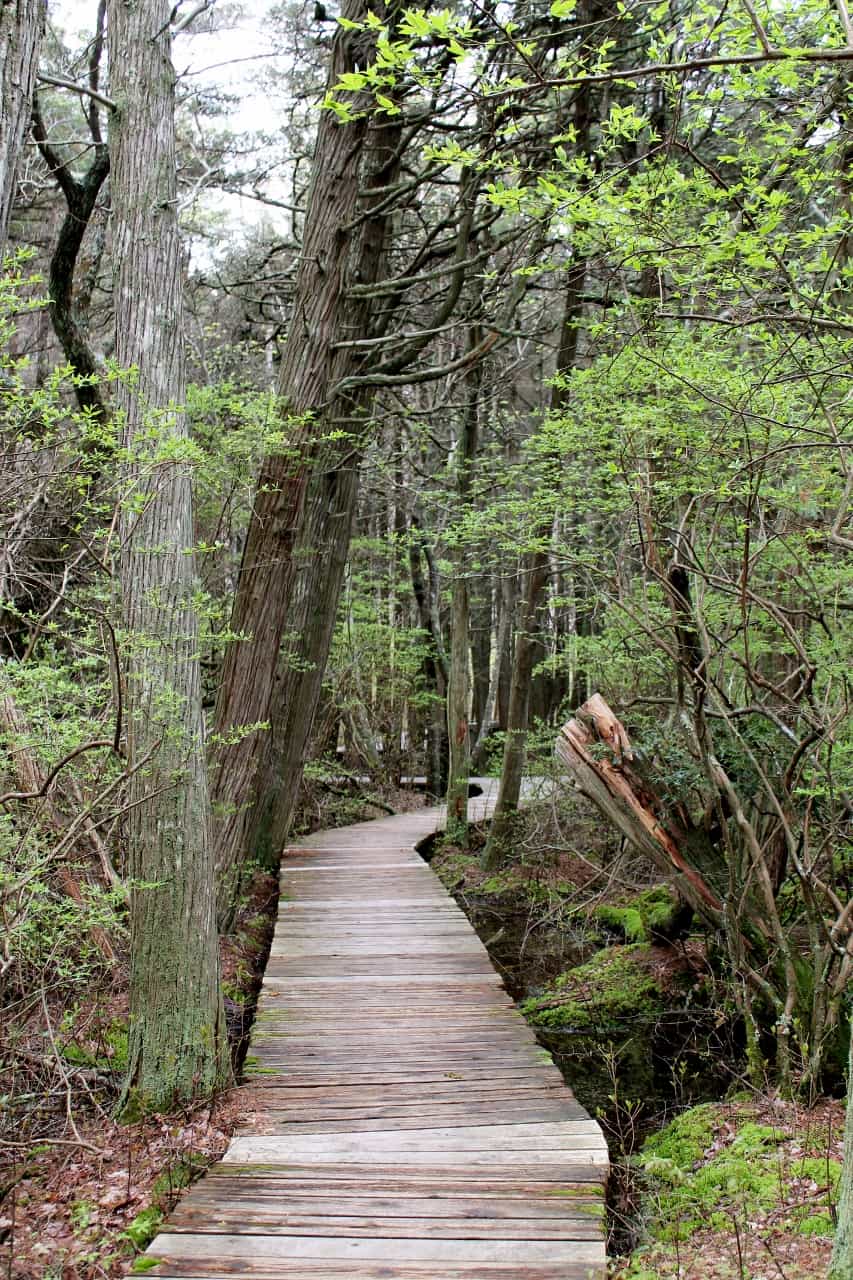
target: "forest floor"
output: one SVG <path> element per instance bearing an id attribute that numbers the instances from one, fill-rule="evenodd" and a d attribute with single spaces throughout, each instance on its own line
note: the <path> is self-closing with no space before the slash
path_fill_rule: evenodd
<path id="1" fill-rule="evenodd" d="M 843 1126 L 842 1103 L 824 1099 L 809 1109 L 748 1089 L 728 1013 L 701 935 L 684 931 L 675 905 L 636 859 L 626 856 L 592 813 L 557 797 L 524 813 L 513 856 L 497 875 L 484 874 L 476 853 L 484 833 L 475 831 L 472 850 L 437 845 L 424 853 L 472 920 L 496 965 L 583 1104 L 603 1122 L 611 1147 L 611 1250 L 614 1280 L 822 1280 L 828 1259 Z M 93 994 L 99 1012 L 76 1010 L 79 1030 L 67 1065 L 68 1094 L 48 1141 L 0 1149 L 0 1273 L 8 1280 L 110 1280 L 126 1273 L 186 1185 L 222 1154 L 235 1127 L 250 1118 L 255 1102 L 251 1088 L 234 1089 L 195 1111 L 119 1126 L 108 1113 L 121 1072 L 127 979 L 119 968 L 109 990 Z M 275 878 L 255 875 L 232 933 L 223 943 L 223 970 L 234 1051 L 248 1027 L 267 952 L 277 895 Z M 352 799 L 331 808 L 321 789 L 309 791 L 302 826 L 306 830 L 377 816 Z M 404 792 L 386 799 L 400 810 L 423 804 L 422 796 Z"/>
<path id="2" fill-rule="evenodd" d="M 751 1089 L 744 1074 L 742 1047 L 709 946 L 648 868 L 621 848 L 582 801 L 558 795 L 524 812 L 513 853 L 497 874 L 484 872 L 478 857 L 486 833 L 475 829 L 468 851 L 437 841 L 423 853 L 467 913 L 506 982 L 583 1105 L 602 1122 L 611 1151 L 609 1250 L 613 1280 L 823 1280 L 830 1256 L 845 1107 L 836 1099 L 819 1099 L 810 1107 L 783 1101 L 771 1091 Z"/>
<path id="3" fill-rule="evenodd" d="M 199 1108 L 168 1116 L 148 1116 L 136 1124 L 118 1123 L 112 1115 L 126 1059 L 128 1002 L 126 957 L 121 957 L 104 982 L 72 1010 L 57 1007 L 49 1010 L 64 1085 L 63 1096 L 40 1110 L 31 1140 L 17 1141 L 23 1134 L 0 1137 L 0 1275 L 5 1280 L 111 1280 L 124 1275 L 149 1243 L 183 1189 L 222 1155 L 236 1126 L 250 1120 L 256 1102 L 251 1087 L 232 1088 Z M 231 934 L 222 939 L 221 957 L 229 1037 L 238 1078 L 279 905 L 277 879 L 258 870 L 247 887 Z M 298 826 L 301 833 L 381 816 L 383 810 L 346 791 L 310 783 L 304 790 Z M 34 1018 L 29 1033 L 30 1045 L 16 1044 L 16 1053 L 35 1060 L 45 1053 L 44 1025 Z M 383 790 L 382 802 L 399 811 L 424 805 L 421 793 Z"/>

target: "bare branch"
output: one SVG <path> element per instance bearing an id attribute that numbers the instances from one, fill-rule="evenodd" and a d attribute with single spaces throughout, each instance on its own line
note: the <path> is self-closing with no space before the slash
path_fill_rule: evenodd
<path id="1" fill-rule="evenodd" d="M 853 47 L 853 27 L 847 6 L 846 0 L 836 0 L 836 6 L 838 10 L 842 26 L 844 30 L 846 42 L 849 47 Z"/>
<path id="2" fill-rule="evenodd" d="M 765 54 L 769 55 L 774 52 L 766 32 L 750 0 L 743 0 L 744 6 L 749 16 L 760 43 Z"/>
<path id="3" fill-rule="evenodd" d="M 83 86 L 63 77 L 53 76 L 45 73 L 41 73 L 36 77 L 40 83 L 67 90 L 89 98 L 111 111 L 117 110 L 115 102 L 98 91 L 87 86 Z"/>

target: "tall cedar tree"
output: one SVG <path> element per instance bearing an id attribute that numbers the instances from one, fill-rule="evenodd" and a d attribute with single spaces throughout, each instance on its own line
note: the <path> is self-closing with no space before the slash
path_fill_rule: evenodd
<path id="1" fill-rule="evenodd" d="M 228 1078 L 228 1056 L 219 972 L 209 794 L 205 758 L 198 647 L 191 478 L 186 459 L 185 378 L 182 262 L 178 228 L 174 114 L 175 76 L 170 54 L 170 0 L 109 0 L 108 31 L 111 89 L 116 105 L 110 125 L 115 278 L 116 359 L 123 368 L 136 370 L 135 381 L 124 380 L 115 397 L 125 444 L 121 578 L 127 664 L 126 685 L 129 767 L 133 770 L 127 824 L 131 901 L 131 1023 L 127 1093 L 147 1108 L 162 1109 L 212 1091 Z"/>
<path id="2" fill-rule="evenodd" d="M 329 648 L 357 500 L 359 467 L 368 436 L 369 398 L 362 389 L 347 393 L 344 380 L 363 371 L 364 356 L 344 343 L 355 334 L 370 336 L 372 299 L 351 289 L 353 282 L 363 286 L 380 277 L 389 220 L 381 199 L 371 199 L 370 188 L 387 188 L 399 160 L 403 114 L 377 125 L 366 114 L 343 125 L 327 110 L 319 121 L 293 314 L 277 386 L 292 427 L 288 449 L 263 459 L 230 624 L 235 637 L 226 654 L 216 712 L 216 728 L 228 743 L 221 752 L 215 783 L 220 922 L 228 924 L 244 858 L 257 853 L 274 860 L 284 840 Z M 330 88 L 369 57 L 362 33 L 339 27 L 333 40 L 328 80 Z M 288 633 L 298 632 L 303 652 L 296 675 L 280 662 L 280 651 Z M 351 23 L 364 22 L 370 8 L 365 0 L 346 0 L 340 17 Z"/>

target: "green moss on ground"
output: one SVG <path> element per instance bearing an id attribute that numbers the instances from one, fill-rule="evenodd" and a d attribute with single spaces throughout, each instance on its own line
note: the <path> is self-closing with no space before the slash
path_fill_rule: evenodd
<path id="1" fill-rule="evenodd" d="M 731 1230 L 732 1220 L 770 1219 L 787 1230 L 807 1236 L 832 1234 L 829 1202 L 836 1193 L 841 1164 L 825 1155 L 808 1154 L 786 1129 L 750 1120 L 748 1111 L 736 1111 L 722 1104 L 707 1104 L 685 1112 L 644 1144 L 639 1160 L 649 1187 L 645 1199 L 648 1235 L 655 1241 L 685 1241 L 701 1229 Z"/>
<path id="2" fill-rule="evenodd" d="M 439 852 L 432 861 L 430 865 L 446 888 L 452 890 L 467 882 L 468 878 L 479 868 L 479 861 L 476 856 L 457 849 L 447 849 Z"/>
<path id="3" fill-rule="evenodd" d="M 478 898 L 511 899 L 516 907 L 525 906 L 552 905 L 562 897 L 574 898 L 578 892 L 576 884 L 555 874 L 554 869 L 538 862 L 510 861 L 498 871 L 486 875 L 477 849 L 464 851 L 453 845 L 446 845 L 440 848 L 429 864 L 445 886 L 452 892 L 462 889 Z M 572 910 L 574 915 L 581 915 L 574 906 Z"/>
<path id="4" fill-rule="evenodd" d="M 521 1010 L 534 1024 L 545 1027 L 588 1031 L 653 1017 L 666 1009 L 668 1002 L 649 966 L 650 949 L 642 945 L 605 947 L 584 964 L 574 967 L 558 977 L 543 993 L 524 1002 Z"/>

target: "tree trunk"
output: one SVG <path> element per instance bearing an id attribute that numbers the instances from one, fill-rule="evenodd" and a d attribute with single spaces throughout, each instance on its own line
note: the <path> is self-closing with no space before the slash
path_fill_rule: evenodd
<path id="1" fill-rule="evenodd" d="M 493 586 L 493 621 L 490 645 L 489 679 L 477 739 L 472 752 L 472 768 L 476 771 L 483 768 L 489 739 L 499 727 L 499 717 L 498 706 L 501 675 L 510 646 L 515 600 L 514 587 L 509 575 L 504 574 Z"/>
<path id="2" fill-rule="evenodd" d="M 454 553 L 454 575 L 451 594 L 451 644 L 447 698 L 447 718 L 449 745 L 446 833 L 449 840 L 465 849 L 468 842 L 468 802 L 471 747 L 469 729 L 469 711 L 470 691 L 469 596 L 466 572 L 467 550 L 461 539 Z M 457 447 L 456 470 L 457 513 L 462 520 L 471 500 L 472 472 L 478 446 L 479 428 L 479 395 L 482 378 L 481 366 L 477 364 L 467 374 L 467 400 Z M 473 328 L 468 338 L 471 350 L 475 350 L 481 340 L 478 331 Z"/>
<path id="3" fill-rule="evenodd" d="M 80 408 L 99 421 L 105 420 L 107 408 L 98 378 L 99 370 L 86 335 L 85 311 L 90 300 L 89 295 L 81 314 L 75 305 L 74 276 L 79 252 L 100 192 L 109 172 L 109 150 L 102 136 L 98 104 L 92 99 L 86 110 L 93 147 L 93 159 L 82 178 L 76 179 L 70 165 L 63 161 L 49 141 L 36 94 L 33 104 L 33 134 L 43 157 L 64 196 L 67 208 L 51 258 L 48 283 L 51 321 L 66 358 L 76 374 L 87 381 L 76 383 L 74 390 Z M 106 12 L 106 0 L 100 0 L 95 33 L 89 52 L 89 86 L 94 91 L 98 91 Z"/>
<path id="4" fill-rule="evenodd" d="M 525 761 L 531 684 L 535 656 L 538 615 L 544 599 L 550 573 L 550 545 L 552 527 L 550 520 L 539 529 L 541 545 L 526 557 L 526 587 L 515 647 L 507 712 L 506 735 L 499 790 L 483 858 L 484 865 L 489 868 L 497 867 L 505 855 L 516 824 Z M 586 274 L 586 260 L 580 256 L 569 268 L 556 371 L 561 376 L 573 367 L 577 353 L 577 325 L 583 309 L 582 295 Z M 558 410 L 564 393 L 558 384 L 552 391 L 551 409 Z M 588 132 L 588 124 L 579 132 L 582 139 Z"/>
<path id="5" fill-rule="evenodd" d="M 841 1176 L 837 1212 L 837 1221 L 833 1251 L 827 1280 L 853 1280 L 853 1024 L 851 1027 L 850 1052 L 848 1070 L 848 1091 Z"/>
<path id="6" fill-rule="evenodd" d="M 30 119 L 44 11 L 42 0 L 6 0 L 0 6 L 0 263 L 5 249 L 15 192 L 19 158 Z"/>
<path id="7" fill-rule="evenodd" d="M 345 391 L 345 379 L 362 372 L 365 356 L 348 344 L 354 336 L 371 336 L 372 299 L 349 286 L 369 284 L 380 277 L 390 214 L 377 197 L 377 216 L 370 216 L 370 187 L 388 185 L 398 163 L 403 114 L 380 126 L 364 116 L 343 125 L 327 110 L 319 124 L 292 320 L 279 379 L 279 394 L 294 427 L 287 447 L 263 461 L 230 622 L 235 638 L 226 654 L 216 711 L 216 731 L 227 740 L 220 751 L 214 788 L 220 921 L 230 921 L 242 863 L 259 841 L 274 857 L 283 842 L 301 776 L 303 750 L 320 691 L 358 490 L 358 473 L 369 430 L 369 396 Z M 293 741 L 283 739 L 297 712 L 290 678 L 278 679 L 281 644 L 298 623 L 294 603 L 301 570 L 300 596 L 314 612 L 311 635 L 295 640 L 303 668 L 297 698 L 301 714 Z M 363 36 L 339 26 L 333 41 L 328 87 L 366 61 Z M 362 22 L 370 10 L 366 0 L 346 0 L 341 17 L 348 22 Z M 328 525 L 323 506 L 331 488 L 335 515 Z M 316 531 L 324 540 L 326 554 L 317 554 Z M 278 773 L 286 756 L 286 777 Z"/>
<path id="8" fill-rule="evenodd" d="M 483 858 L 484 865 L 489 869 L 498 866 L 508 851 L 508 845 L 515 827 L 525 763 L 529 703 L 536 642 L 538 612 L 549 577 L 550 560 L 547 548 L 533 554 L 527 573 L 527 581 L 516 641 L 508 707 L 506 736 L 498 794 Z"/>
<path id="9" fill-rule="evenodd" d="M 446 793 L 448 772 L 448 745 L 446 703 L 449 668 L 442 637 L 439 604 L 439 582 L 437 565 L 416 522 L 412 517 L 409 532 L 409 562 L 413 593 L 417 607 L 420 627 L 430 639 L 423 660 L 424 679 L 431 692 L 426 730 L 426 790 L 428 795 L 438 798 Z M 421 557 L 427 561 L 428 577 L 424 578 Z"/>
<path id="10" fill-rule="evenodd" d="M 468 806 L 470 767 L 469 704 L 469 652 L 468 648 L 469 616 L 468 588 L 464 575 L 464 557 L 457 557 L 452 585 L 450 622 L 451 646 L 446 708 L 449 748 L 448 776 L 446 799 L 447 808 L 446 833 L 449 840 L 463 848 L 468 848 Z"/>
<path id="11" fill-rule="evenodd" d="M 125 432 L 124 500 L 121 517 L 123 615 L 125 630 L 127 747 L 132 776 L 126 827 L 131 884 L 131 1016 L 128 1076 L 124 1097 L 129 1109 L 165 1109 L 210 1093 L 228 1079 L 229 1067 L 219 972 L 209 798 L 204 746 L 197 617 L 193 601 L 198 585 L 195 565 L 190 468 L 181 459 L 189 435 L 182 406 L 185 392 L 182 261 L 178 230 L 174 111 L 175 75 L 170 56 L 170 0 L 110 0 L 108 29 L 112 93 L 116 103 L 110 129 L 115 256 L 116 359 L 122 368 L 138 368 L 137 381 L 120 383 L 116 397 Z"/>
<path id="12" fill-rule="evenodd" d="M 246 817 L 245 842 L 265 866 L 273 868 L 285 843 L 299 793 L 306 750 L 319 701 L 347 559 L 348 548 L 358 493 L 358 471 L 336 468 L 312 484 L 304 527 L 294 554 L 297 567 L 292 610 L 270 704 L 266 765 L 267 781 Z"/>
<path id="13" fill-rule="evenodd" d="M 472 683 L 472 720 L 477 724 L 477 742 L 480 737 L 480 731 L 485 719 L 490 688 L 492 627 L 492 610 L 491 585 L 488 575 L 479 575 L 472 585 L 476 588 L 471 606 L 471 632 L 470 636 Z"/>

